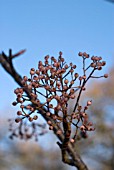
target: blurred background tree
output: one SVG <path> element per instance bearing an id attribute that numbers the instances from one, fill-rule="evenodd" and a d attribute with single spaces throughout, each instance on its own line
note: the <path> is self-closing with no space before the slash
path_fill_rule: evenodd
<path id="1" fill-rule="evenodd" d="M 0 135 L 0 170 L 52 170 L 65 170 L 67 166 L 68 165 L 64 165 L 61 160 L 61 153 L 52 147 L 53 148 L 49 149 L 47 145 L 47 149 L 42 148 L 44 147 L 39 146 L 37 142 L 31 141 L 27 141 L 11 140 L 6 137 L 5 139 L 3 133 L 7 134 L 6 124 L 7 126 L 6 120 L 0 120 L 1 125 Z"/>

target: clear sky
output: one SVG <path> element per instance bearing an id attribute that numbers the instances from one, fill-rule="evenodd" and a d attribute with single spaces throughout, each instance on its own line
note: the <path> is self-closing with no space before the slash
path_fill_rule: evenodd
<path id="1" fill-rule="evenodd" d="M 18 71 L 22 76 L 28 74 L 31 67 L 37 67 L 37 61 L 42 60 L 44 56 L 48 54 L 51 55 L 58 56 L 58 52 L 62 51 L 67 61 L 69 62 L 71 61 L 80 65 L 80 61 L 76 54 L 80 51 L 85 51 L 88 53 L 104 57 L 107 62 L 107 66 L 106 71 L 110 68 L 113 62 L 114 52 L 114 4 L 108 2 L 104 0 L 0 0 L 0 52 L 3 51 L 7 54 L 10 47 L 14 53 L 22 49 L 27 49 L 27 51 L 24 55 L 19 58 L 15 59 L 14 63 Z M 0 78 L 1 82 L 0 87 L 0 112 L 3 112 L 2 109 L 10 108 L 10 105 L 15 98 L 13 93 L 13 89 L 17 87 L 17 84 L 10 78 L 8 74 L 4 72 L 3 68 L 0 67 Z"/>

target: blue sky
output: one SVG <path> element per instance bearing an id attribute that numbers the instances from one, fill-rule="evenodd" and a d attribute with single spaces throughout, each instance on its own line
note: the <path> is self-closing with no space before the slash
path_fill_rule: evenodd
<path id="1" fill-rule="evenodd" d="M 22 49 L 27 49 L 27 52 L 22 56 L 14 60 L 14 64 L 18 72 L 22 75 L 28 75 L 30 67 L 37 67 L 37 63 L 39 60 L 43 60 L 43 57 L 48 54 L 57 57 L 59 51 L 63 51 L 64 56 L 67 62 L 71 61 L 75 63 L 79 66 L 81 61 L 77 56 L 78 51 L 86 51 L 88 54 L 102 56 L 107 62 L 107 67 L 103 70 L 107 71 L 114 64 L 113 60 L 114 54 L 114 4 L 108 2 L 104 0 L 16 0 L 0 0 L 0 40 L 0 52 L 3 51 L 7 54 L 10 47 L 15 53 Z M 9 75 L 0 67 L 0 78 L 1 82 L 0 89 L 1 99 L 0 112 L 3 112 L 2 109 L 10 108 L 12 101 L 16 99 L 12 91 L 18 86 Z"/>

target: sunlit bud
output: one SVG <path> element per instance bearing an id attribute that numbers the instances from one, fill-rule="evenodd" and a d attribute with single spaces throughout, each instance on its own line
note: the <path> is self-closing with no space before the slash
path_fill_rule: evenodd
<path id="1" fill-rule="evenodd" d="M 24 106 L 25 105 L 20 105 L 20 109 L 21 107 L 23 110 Z"/>
<path id="2" fill-rule="evenodd" d="M 68 65 L 66 63 L 65 68 L 66 69 L 68 69 Z"/>
<path id="3" fill-rule="evenodd" d="M 101 56 L 99 57 L 98 58 L 99 61 L 103 59 L 102 58 Z"/>
<path id="4" fill-rule="evenodd" d="M 19 93 L 23 94 L 23 88 L 19 88 Z"/>
<path id="5" fill-rule="evenodd" d="M 49 104 L 49 108 L 53 108 L 53 104 Z"/>
<path id="6" fill-rule="evenodd" d="M 77 117 L 75 113 L 72 113 L 72 119 L 76 119 Z"/>
<path id="7" fill-rule="evenodd" d="M 37 78 L 39 77 L 35 76 L 34 75 L 33 80 L 37 80 L 36 81 L 39 79 Z"/>
<path id="8" fill-rule="evenodd" d="M 45 58 L 45 60 L 48 60 L 49 59 L 49 55 L 46 55 Z"/>
<path id="9" fill-rule="evenodd" d="M 23 103 L 23 100 L 19 99 L 21 98 L 16 98 L 18 104 L 19 103 Z M 21 108 L 21 107 L 20 106 L 20 108 Z"/>
<path id="10" fill-rule="evenodd" d="M 81 125 L 83 126 L 80 126 L 80 130 L 82 131 L 85 130 L 85 126 Z"/>
<path id="11" fill-rule="evenodd" d="M 64 62 L 64 58 L 61 58 L 61 61 Z"/>
<path id="12" fill-rule="evenodd" d="M 48 86 L 47 84 L 45 87 L 46 90 L 49 90 L 50 88 L 49 84 Z"/>
<path id="13" fill-rule="evenodd" d="M 72 68 L 73 65 L 71 61 L 70 65 Z"/>
<path id="14" fill-rule="evenodd" d="M 60 50 L 59 55 L 61 56 L 63 54 Z"/>
<path id="15" fill-rule="evenodd" d="M 79 74 L 77 73 L 75 73 L 74 76 L 76 78 L 78 78 Z"/>
<path id="16" fill-rule="evenodd" d="M 80 76 L 79 79 L 80 81 L 84 78 Z"/>
<path id="17" fill-rule="evenodd" d="M 85 75 L 81 77 L 84 79 L 86 79 L 86 75 Z"/>
<path id="18" fill-rule="evenodd" d="M 69 71 L 72 73 L 75 71 L 72 69 Z"/>
<path id="19" fill-rule="evenodd" d="M 53 61 L 55 59 L 52 55 L 51 60 Z"/>
<path id="20" fill-rule="evenodd" d="M 74 97 L 76 96 L 72 94 L 70 97 L 72 99 L 76 98 Z"/>
<path id="21" fill-rule="evenodd" d="M 18 88 L 14 90 L 15 95 L 16 94 L 19 93 L 19 88 Z"/>
<path id="22" fill-rule="evenodd" d="M 53 126 L 49 126 L 49 130 L 53 130 Z"/>
<path id="23" fill-rule="evenodd" d="M 53 65 L 56 67 L 58 67 L 58 63 L 56 61 Z"/>
<path id="24" fill-rule="evenodd" d="M 63 97 L 69 97 L 69 94 L 65 92 L 63 95 L 65 96 Z"/>
<path id="25" fill-rule="evenodd" d="M 85 54 L 87 55 L 84 57 L 89 58 L 89 54 Z"/>
<path id="26" fill-rule="evenodd" d="M 88 127 L 87 126 L 87 130 L 90 131 L 94 131 L 95 129 L 96 128 Z"/>
<path id="27" fill-rule="evenodd" d="M 74 83 L 73 79 L 70 83 L 72 86 Z"/>
<path id="28" fill-rule="evenodd" d="M 52 122 L 50 120 L 47 122 L 49 126 L 50 124 L 51 126 Z"/>
<path id="29" fill-rule="evenodd" d="M 68 88 L 65 84 L 63 87 L 63 90 L 67 90 Z"/>
<path id="30" fill-rule="evenodd" d="M 66 71 L 63 67 L 61 70 L 61 73 L 65 73 Z"/>
<path id="31" fill-rule="evenodd" d="M 40 71 L 38 70 L 37 69 L 35 73 L 38 75 L 40 75 Z"/>
<path id="32" fill-rule="evenodd" d="M 56 91 L 56 88 L 52 87 L 54 88 L 51 88 L 51 91 L 54 92 Z"/>
<path id="33" fill-rule="evenodd" d="M 30 109 L 31 107 L 32 106 L 28 105 L 27 104 L 26 109 Z"/>
<path id="34" fill-rule="evenodd" d="M 22 96 L 21 92 L 20 94 L 19 92 L 17 95 L 18 98 L 21 98 Z"/>
<path id="35" fill-rule="evenodd" d="M 38 65 L 39 63 L 39 67 L 40 66 L 44 65 L 42 63 L 42 61 L 39 61 Z"/>
<path id="36" fill-rule="evenodd" d="M 24 81 L 27 81 L 28 79 L 27 75 L 26 77 L 25 75 L 23 78 Z"/>
<path id="37" fill-rule="evenodd" d="M 17 115 L 22 115 L 22 112 L 21 111 L 17 111 Z"/>
<path id="38" fill-rule="evenodd" d="M 86 106 L 85 105 L 84 110 L 87 110 L 89 108 Z"/>
<path id="39" fill-rule="evenodd" d="M 108 78 L 108 74 L 104 74 L 104 77 L 107 78 Z"/>
<path id="40" fill-rule="evenodd" d="M 102 66 L 105 66 L 106 64 L 106 62 L 104 61 L 102 61 Z"/>
<path id="41" fill-rule="evenodd" d="M 46 101 L 49 102 L 51 101 L 51 98 L 47 98 Z"/>
<path id="42" fill-rule="evenodd" d="M 87 102 L 87 106 L 90 106 L 92 104 L 92 100 Z"/>
<path id="43" fill-rule="evenodd" d="M 22 79 L 22 80 L 21 82 L 24 87 L 26 85 L 26 81 Z"/>
<path id="44" fill-rule="evenodd" d="M 73 89 L 74 88 L 70 89 L 70 93 L 74 93 L 76 91 Z"/>
<path id="45" fill-rule="evenodd" d="M 29 117 L 29 121 L 32 122 L 33 120 L 33 118 L 31 117 Z"/>
<path id="46" fill-rule="evenodd" d="M 81 111 L 81 116 L 84 117 L 86 116 L 86 113 L 82 112 Z"/>
<path id="47" fill-rule="evenodd" d="M 53 97 L 57 100 L 60 100 L 60 96 L 57 95 Z"/>
<path id="48" fill-rule="evenodd" d="M 66 84 L 68 84 L 69 80 L 68 82 L 68 79 L 65 79 L 64 82 Z"/>
<path id="49" fill-rule="evenodd" d="M 59 111 L 61 108 L 61 107 L 58 103 L 57 108 Z"/>
<path id="50" fill-rule="evenodd" d="M 30 111 L 34 112 L 32 111 L 36 110 L 32 107 L 30 109 Z"/>
<path id="51" fill-rule="evenodd" d="M 34 115 L 33 119 L 36 120 L 38 119 L 38 116 L 36 115 Z"/>
<path id="52" fill-rule="evenodd" d="M 102 67 L 100 66 L 98 66 L 98 70 L 102 70 Z"/>
<path id="53" fill-rule="evenodd" d="M 56 81 L 56 85 L 59 86 L 62 84 L 58 81 L 57 83 Z"/>
<path id="54" fill-rule="evenodd" d="M 96 63 L 91 63 L 91 67 L 96 67 Z"/>
<path id="55" fill-rule="evenodd" d="M 85 56 L 86 58 L 87 54 L 86 51 L 85 53 L 84 51 L 83 56 Z"/>
<path id="56" fill-rule="evenodd" d="M 17 123 L 18 123 L 22 120 L 20 118 L 16 118 L 15 121 Z"/>
<path id="57" fill-rule="evenodd" d="M 87 126 L 88 125 L 89 126 L 93 126 L 93 123 L 92 122 L 88 122 Z"/>
<path id="58" fill-rule="evenodd" d="M 78 53 L 79 56 L 83 56 L 83 53 L 81 52 Z"/>
<path id="59" fill-rule="evenodd" d="M 102 66 L 102 63 L 101 62 L 97 62 L 97 66 Z"/>
<path id="60" fill-rule="evenodd" d="M 35 73 L 35 69 L 33 68 L 31 68 L 30 73 L 32 75 L 36 74 Z"/>
<path id="61" fill-rule="evenodd" d="M 73 65 L 72 68 L 75 69 L 76 67 L 76 65 Z"/>
<path id="62" fill-rule="evenodd" d="M 96 55 L 94 59 L 95 61 L 99 61 L 99 59 Z"/>
<path id="63" fill-rule="evenodd" d="M 95 60 L 95 56 L 93 56 L 92 55 L 91 60 Z"/>

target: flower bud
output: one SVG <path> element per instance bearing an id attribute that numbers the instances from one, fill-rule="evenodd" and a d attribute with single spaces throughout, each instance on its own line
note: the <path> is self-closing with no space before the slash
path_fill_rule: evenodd
<path id="1" fill-rule="evenodd" d="M 92 104 L 92 100 L 87 102 L 87 106 L 90 106 Z"/>
<path id="2" fill-rule="evenodd" d="M 107 78 L 108 78 L 108 74 L 104 74 L 104 77 Z"/>

